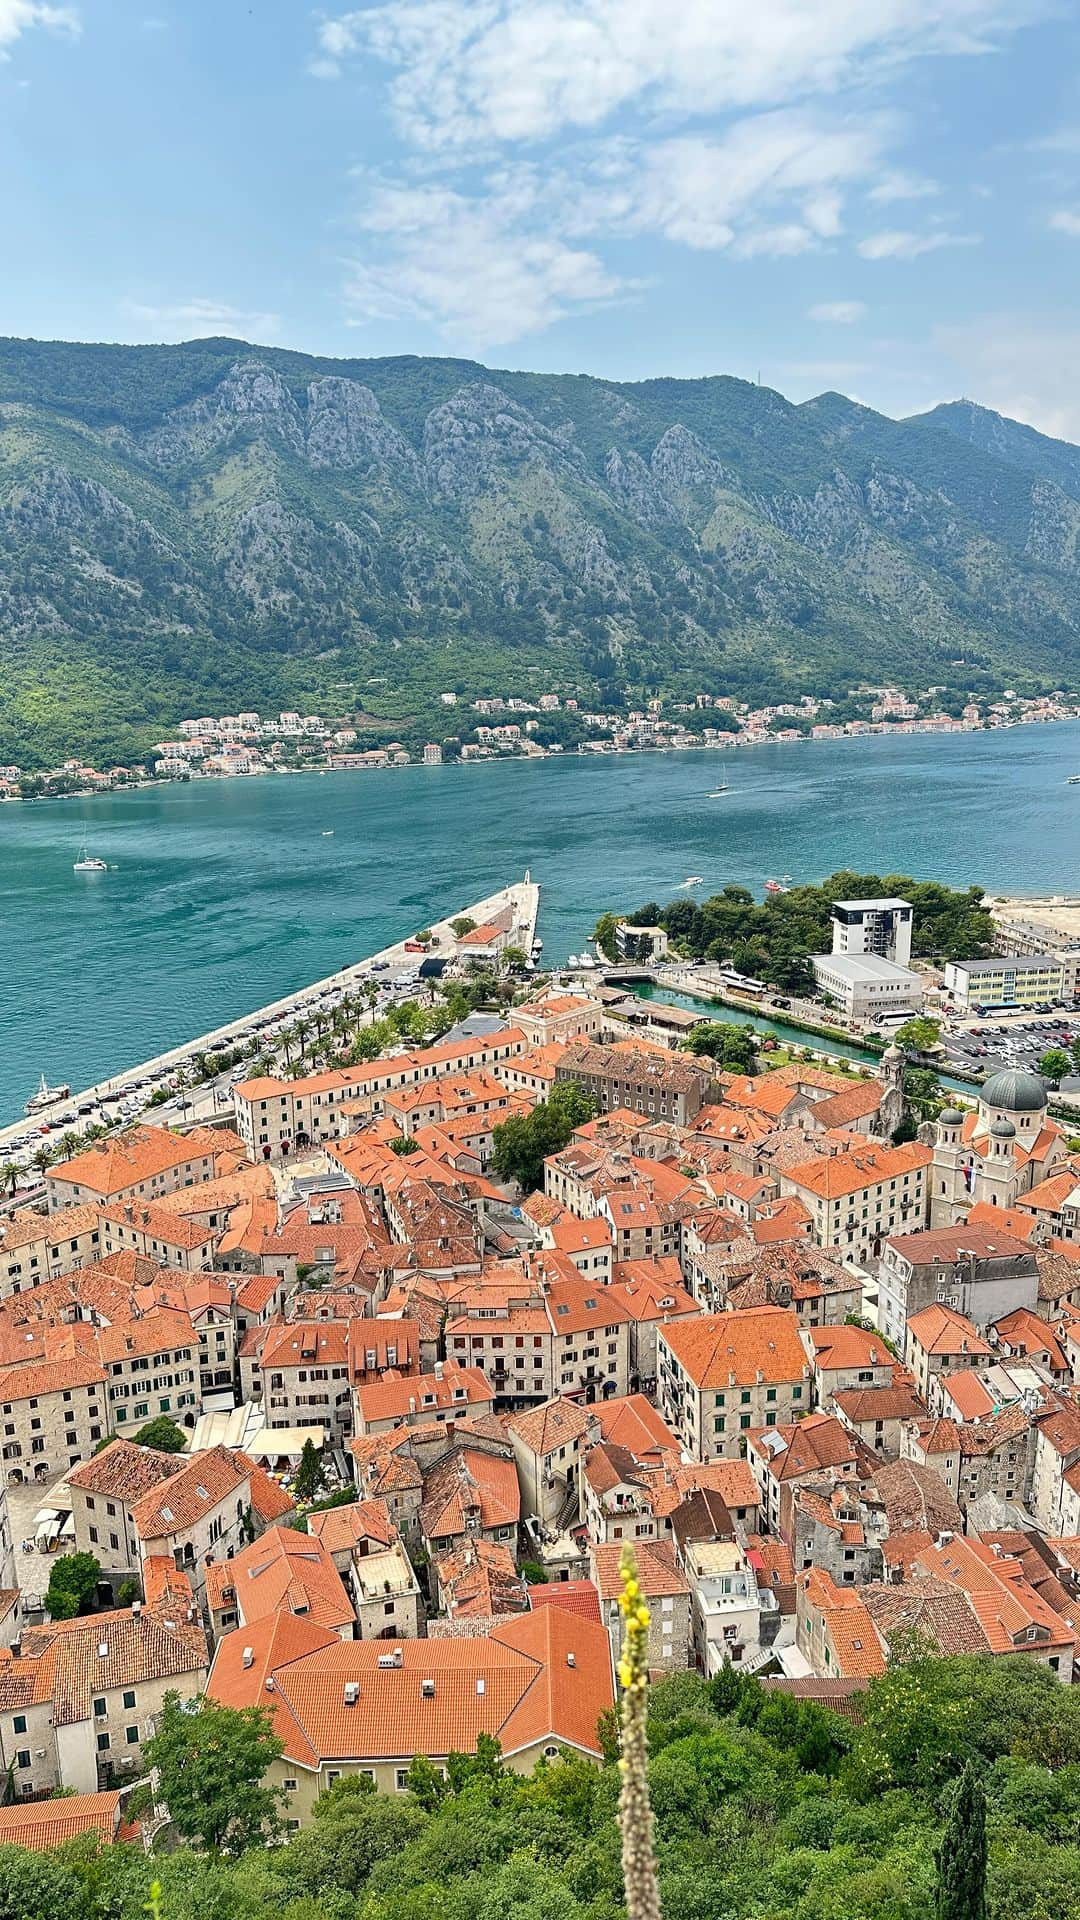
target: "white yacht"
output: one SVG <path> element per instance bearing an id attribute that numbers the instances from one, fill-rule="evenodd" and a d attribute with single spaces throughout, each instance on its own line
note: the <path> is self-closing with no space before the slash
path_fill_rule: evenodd
<path id="1" fill-rule="evenodd" d="M 69 1083 L 61 1083 L 54 1087 L 48 1085 L 44 1074 L 42 1074 L 39 1089 L 25 1103 L 24 1110 L 28 1115 L 38 1112 L 58 1101 L 69 1097 L 71 1089 Z"/>
<path id="2" fill-rule="evenodd" d="M 107 871 L 107 862 L 97 857 L 88 855 L 85 843 L 80 850 L 79 856 L 73 866 L 73 872 L 92 872 Z"/>

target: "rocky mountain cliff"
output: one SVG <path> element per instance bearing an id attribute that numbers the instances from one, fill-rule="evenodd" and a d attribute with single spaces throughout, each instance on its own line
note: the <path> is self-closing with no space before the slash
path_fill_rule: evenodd
<path id="1" fill-rule="evenodd" d="M 429 709 L 440 688 L 633 693 L 656 685 L 756 694 L 783 690 L 842 691 L 867 679 L 1021 686 L 1080 682 L 1080 451 L 964 403 L 898 423 L 831 393 L 796 407 L 774 392 L 725 378 L 621 384 L 590 378 L 501 373 L 453 360 L 329 361 L 222 339 L 146 349 L 0 341 L 0 758 L 31 764 L 62 751 L 130 753 L 188 712 L 302 701 L 404 721 Z"/>

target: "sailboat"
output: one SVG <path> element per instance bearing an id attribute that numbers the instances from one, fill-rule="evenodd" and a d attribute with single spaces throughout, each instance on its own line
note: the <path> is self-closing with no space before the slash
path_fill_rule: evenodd
<path id="1" fill-rule="evenodd" d="M 95 856 L 90 856 L 84 843 L 80 850 L 79 857 L 73 865 L 73 870 L 77 873 L 107 871 L 107 862 Z"/>
<path id="2" fill-rule="evenodd" d="M 707 793 L 705 797 L 712 798 L 721 797 L 730 790 L 730 784 L 722 780 L 717 787 Z"/>
<path id="3" fill-rule="evenodd" d="M 24 1112 L 31 1115 L 46 1108 L 55 1102 L 67 1098 L 70 1094 L 70 1084 L 62 1083 L 54 1087 L 49 1087 L 43 1072 L 38 1091 L 25 1102 Z"/>

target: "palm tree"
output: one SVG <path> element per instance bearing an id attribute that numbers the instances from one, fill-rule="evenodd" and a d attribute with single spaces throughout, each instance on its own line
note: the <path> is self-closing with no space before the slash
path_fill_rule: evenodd
<path id="1" fill-rule="evenodd" d="M 20 1176 L 20 1169 L 13 1160 L 9 1159 L 0 1166 L 0 1184 L 9 1195 L 13 1195 L 17 1188 Z"/>
<path id="2" fill-rule="evenodd" d="M 193 1057 L 193 1069 L 199 1080 L 204 1081 L 210 1078 L 212 1074 L 212 1068 L 210 1059 L 206 1051 L 200 1050 Z"/>
<path id="3" fill-rule="evenodd" d="M 84 1143 L 83 1138 L 79 1133 L 73 1130 L 69 1130 L 62 1135 L 59 1142 L 59 1148 L 64 1158 L 71 1158 L 80 1150 Z"/>
<path id="4" fill-rule="evenodd" d="M 44 1175 L 55 1159 L 55 1149 L 50 1145 L 44 1143 L 32 1154 L 32 1164 L 39 1173 Z"/>
<path id="5" fill-rule="evenodd" d="M 301 1061 L 306 1050 L 307 1039 L 313 1029 L 310 1019 L 305 1015 L 301 1013 L 296 1022 L 293 1030 L 300 1052 Z"/>

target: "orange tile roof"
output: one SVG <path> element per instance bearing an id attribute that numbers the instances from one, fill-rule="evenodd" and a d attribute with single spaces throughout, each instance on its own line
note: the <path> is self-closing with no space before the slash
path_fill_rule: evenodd
<path id="1" fill-rule="evenodd" d="M 223 1501 L 244 1487 L 249 1477 L 244 1458 L 221 1445 L 183 1458 L 179 1470 L 169 1480 L 151 1488 L 131 1504 L 131 1515 L 137 1533 L 143 1539 L 166 1538 L 190 1528 L 205 1514 L 212 1512 Z"/>
<path id="2" fill-rule="evenodd" d="M 636 1393 L 597 1403 L 587 1409 L 590 1423 L 595 1423 L 600 1438 L 625 1448 L 638 1459 L 659 1451 L 679 1453 L 679 1443 L 657 1410 L 643 1394 Z"/>
<path id="3" fill-rule="evenodd" d="M 398 1535 L 384 1500 L 373 1498 L 354 1501 L 349 1504 L 309 1514 L 307 1520 L 308 1533 L 318 1539 L 331 1554 L 348 1551 L 366 1539 L 381 1547 L 392 1545 Z"/>
<path id="4" fill-rule="evenodd" d="M 233 1706 L 267 1703 L 266 1678 L 275 1680 L 268 1701 L 288 1756 L 312 1768 L 324 1759 L 397 1760 L 406 1765 L 416 1752 L 443 1759 L 452 1749 L 472 1751 L 480 1731 L 496 1736 L 508 1757 L 549 1740 L 598 1755 L 596 1722 L 614 1703 L 606 1630 L 587 1619 L 550 1606 L 498 1623 L 488 1635 L 458 1639 L 343 1642 L 306 1623 L 271 1618 L 252 1629 L 227 1635 L 218 1646 L 208 1688 L 211 1697 Z M 379 1657 L 400 1652 L 400 1667 L 379 1666 Z M 346 1704 L 345 1687 L 349 1682 L 357 1688 L 355 1702 Z M 242 1664 L 245 1645 L 253 1652 L 250 1667 Z M 425 1678 L 434 1683 L 430 1695 L 422 1688 Z"/>
<path id="5" fill-rule="evenodd" d="M 1038 1224 L 1035 1215 L 1022 1213 L 1018 1208 L 996 1208 L 989 1202 L 981 1201 L 976 1203 L 969 1209 L 967 1220 L 971 1225 L 989 1228 L 1000 1225 L 1000 1229 L 1020 1243 L 1029 1244 Z"/>
<path id="6" fill-rule="evenodd" d="M 517 1526 L 520 1516 L 520 1493 L 514 1460 L 466 1444 L 455 1448 L 449 1456 L 436 1463 L 424 1477 L 420 1522 L 427 1539 L 436 1540 L 465 1534 L 475 1526 L 486 1530 Z"/>
<path id="7" fill-rule="evenodd" d="M 354 1610 L 327 1547 L 319 1537 L 299 1532 L 288 1525 L 271 1527 L 261 1537 L 243 1548 L 226 1563 L 243 1625 L 250 1626 L 267 1615 L 285 1610 L 335 1630 L 354 1623 Z"/>
<path id="8" fill-rule="evenodd" d="M 78 1835 L 91 1832 L 110 1842 L 116 1838 L 120 1820 L 120 1789 L 77 1795 L 61 1799 L 28 1802 L 0 1808 L 0 1845 L 15 1845 L 37 1851 L 50 1851 Z"/>
<path id="9" fill-rule="evenodd" d="M 647 1602 L 666 1597 L 689 1595 L 689 1586 L 684 1576 L 675 1565 L 674 1550 L 670 1542 L 641 1540 L 635 1543 L 634 1551 L 637 1563 L 637 1577 Z M 602 1601 L 609 1602 L 618 1598 L 622 1590 L 620 1563 L 623 1549 L 620 1542 L 594 1544 L 590 1553 L 594 1579 Z"/>
<path id="10" fill-rule="evenodd" d="M 886 1661 L 874 1623 L 859 1593 L 853 1588 L 839 1587 L 825 1570 L 811 1569 L 799 1577 L 809 1604 L 823 1615 L 825 1633 L 843 1678 L 872 1678 L 885 1672 Z"/>
<path id="11" fill-rule="evenodd" d="M 946 1355 L 963 1352 L 976 1356 L 989 1356 L 994 1350 L 977 1332 L 973 1324 L 963 1315 L 941 1303 L 935 1302 L 910 1317 L 907 1323 L 908 1332 L 919 1346 L 929 1355 Z"/>
<path id="12" fill-rule="evenodd" d="M 86 1188 L 104 1198 L 144 1183 L 155 1175 L 171 1171 L 190 1162 L 212 1156 L 219 1142 L 207 1143 L 207 1129 L 198 1130 L 198 1137 L 176 1135 L 164 1127 L 138 1126 L 126 1132 L 114 1135 L 66 1161 L 55 1163 L 49 1170 L 48 1179 Z"/>
<path id="13" fill-rule="evenodd" d="M 821 1369 L 826 1370 L 891 1366 L 893 1357 L 879 1335 L 860 1327 L 845 1326 L 808 1329 L 806 1336 L 813 1350 L 816 1365 Z"/>
<path id="14" fill-rule="evenodd" d="M 0 1698 L 8 1675 L 17 1681 L 32 1675 L 36 1699 L 52 1699 L 54 1724 L 59 1727 L 89 1720 L 95 1695 L 147 1681 L 200 1673 L 207 1665 L 206 1639 L 199 1621 L 168 1621 L 157 1611 L 124 1609 L 24 1629 L 18 1660 L 5 1650 L 6 1660 L 0 1660 Z"/>
<path id="15" fill-rule="evenodd" d="M 530 1610 L 538 1611 L 546 1607 L 555 1607 L 599 1624 L 601 1620 L 598 1592 L 592 1580 L 556 1581 L 530 1586 L 528 1592 Z"/>
<path id="16" fill-rule="evenodd" d="M 576 1403 L 558 1396 L 545 1403 L 508 1417 L 505 1422 L 507 1431 L 538 1456 L 546 1456 L 565 1444 L 572 1444 L 583 1436 L 589 1426 L 591 1410 L 586 1410 Z"/>
<path id="17" fill-rule="evenodd" d="M 105 1384 L 106 1376 L 95 1355 L 89 1354 L 34 1360 L 4 1366 L 0 1371 L 0 1403 L 12 1403 L 31 1398 L 42 1397 L 74 1388 L 89 1387 Z"/>
<path id="18" fill-rule="evenodd" d="M 771 1307 L 756 1307 L 671 1322 L 658 1333 L 699 1390 L 757 1383 L 759 1377 L 766 1383 L 801 1381 L 810 1371 L 800 1339 L 796 1315 L 788 1310 Z"/>
<path id="19" fill-rule="evenodd" d="M 457 1367 L 447 1363 L 439 1376 L 433 1373 L 367 1383 L 356 1388 L 356 1402 L 359 1415 L 363 1424 L 426 1414 L 433 1418 L 437 1411 L 458 1408 L 464 1413 L 475 1407 L 493 1404 L 493 1388 L 479 1368 Z"/>
<path id="20" fill-rule="evenodd" d="M 825 1155 L 787 1169 L 785 1177 L 821 1198 L 839 1198 L 928 1167 L 933 1160 L 932 1149 L 914 1140 L 891 1148 L 861 1140 L 859 1146 L 848 1152 Z"/>

